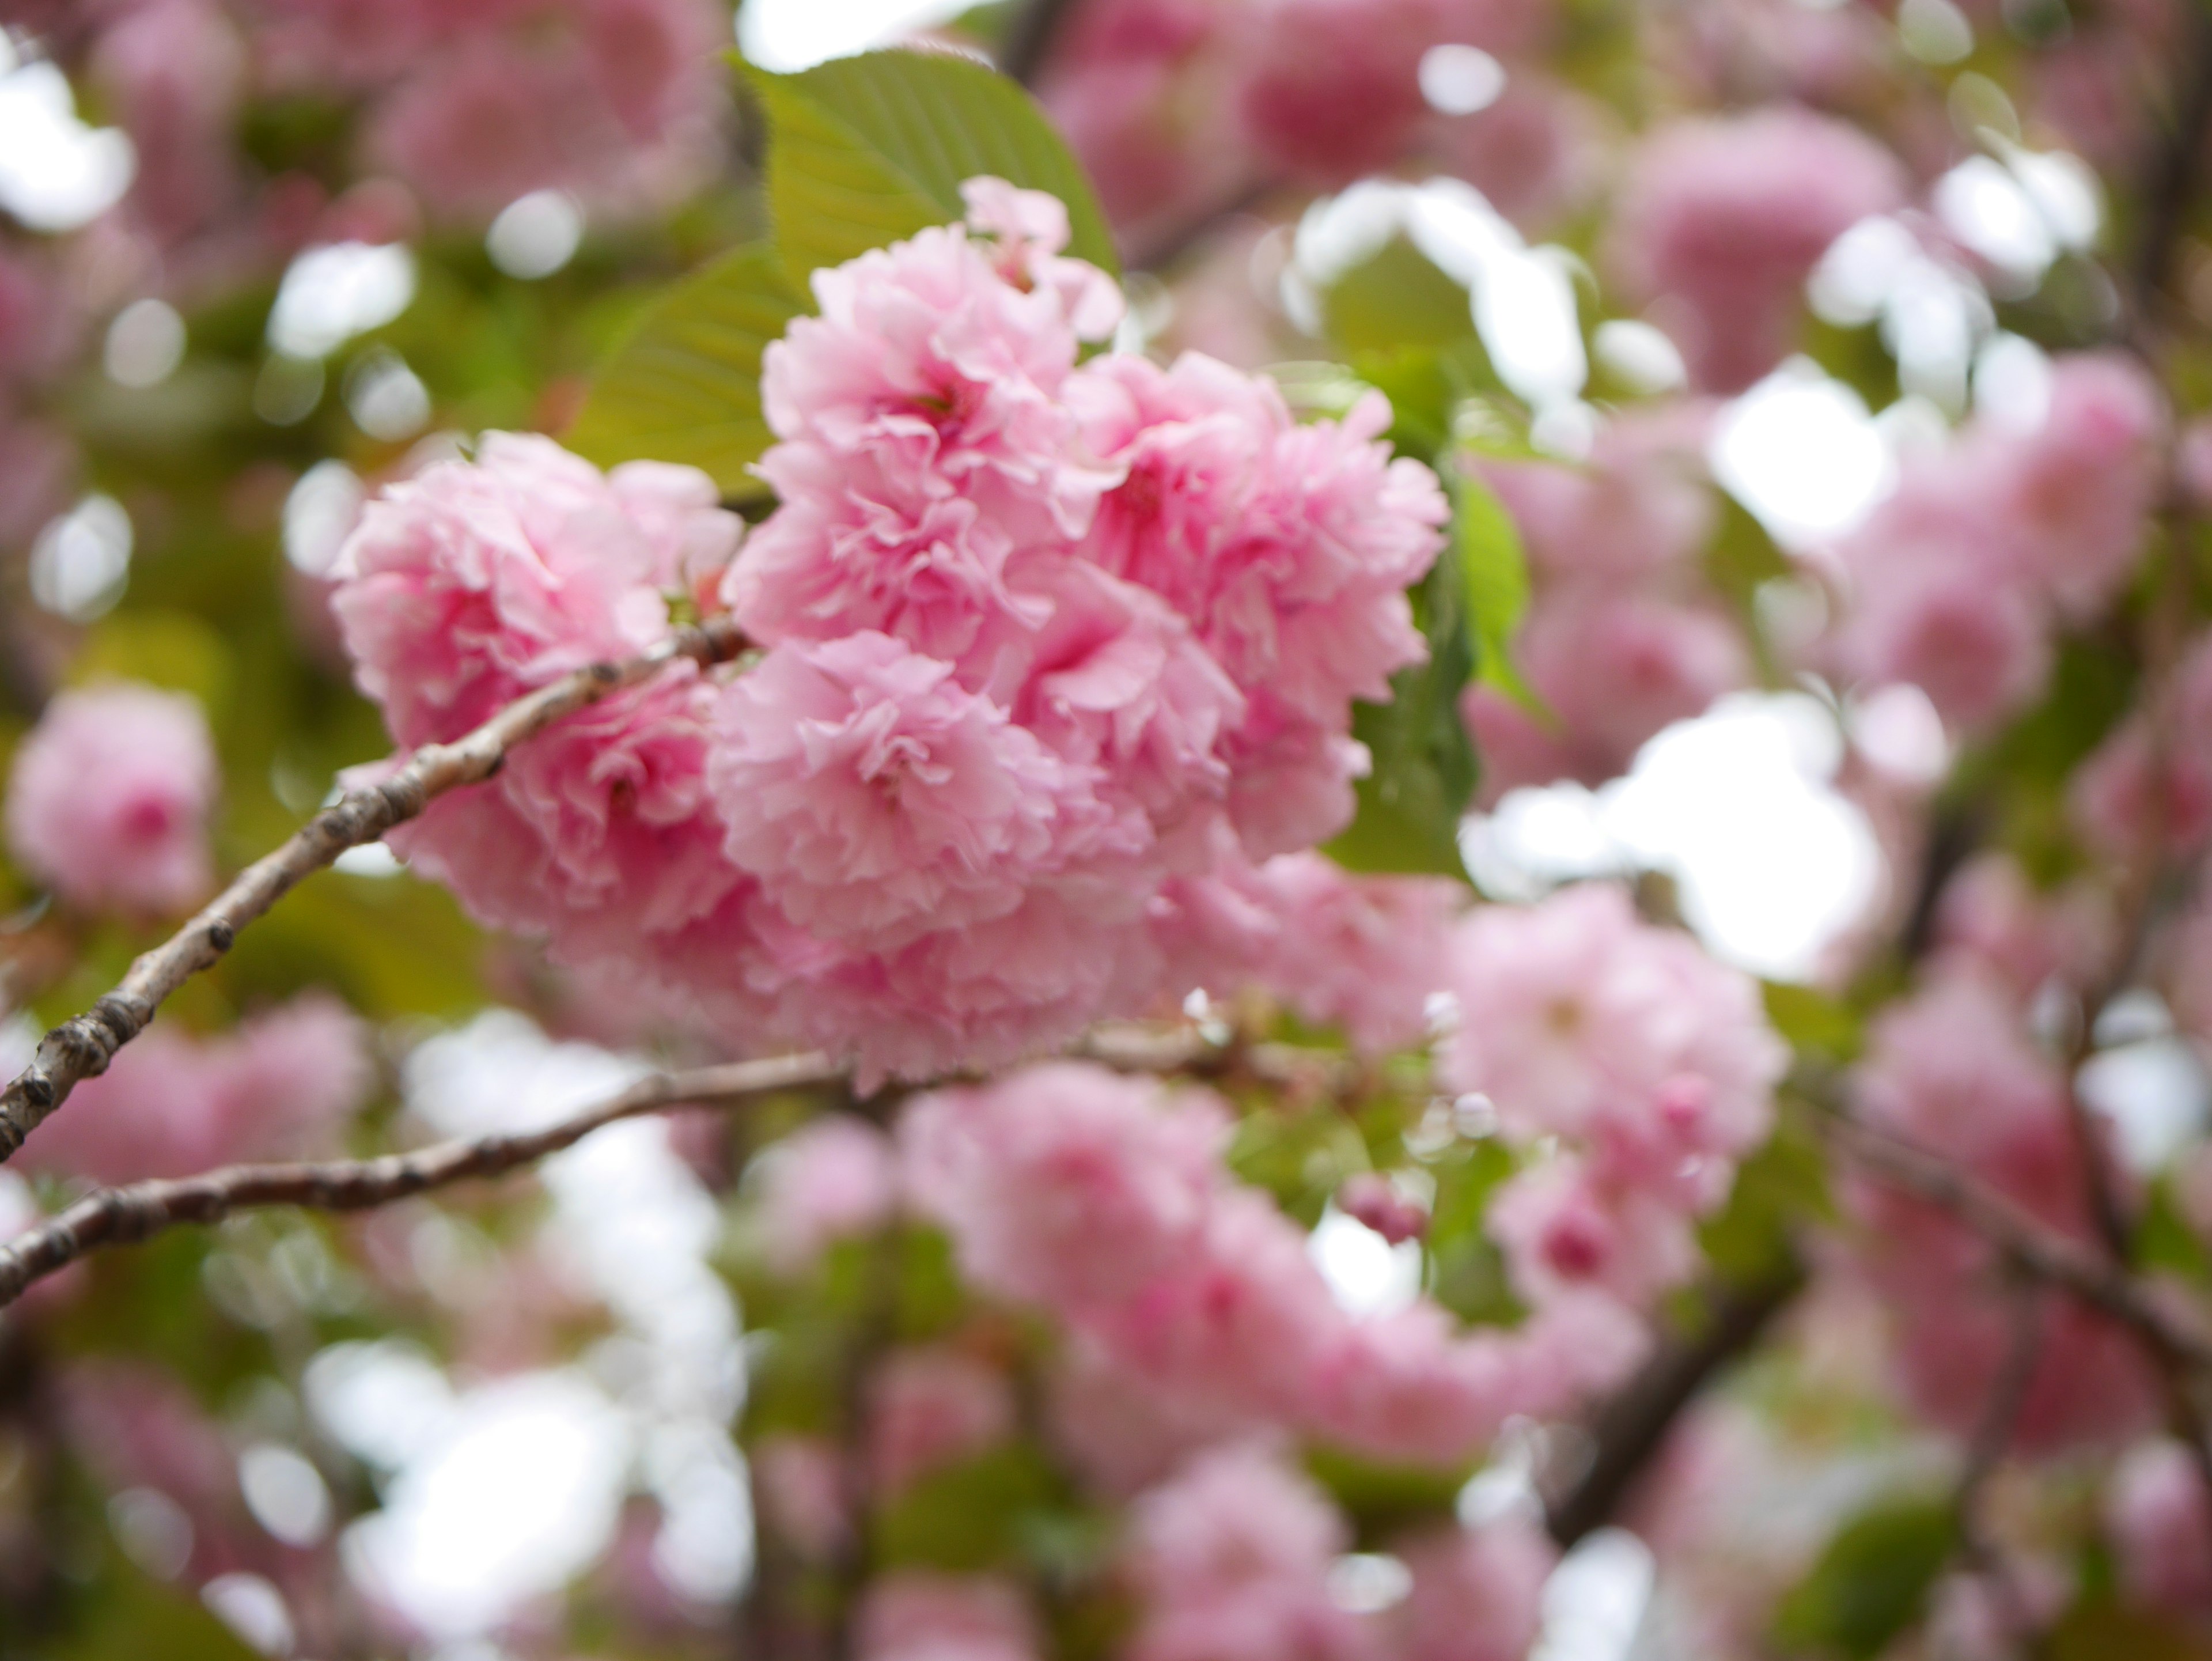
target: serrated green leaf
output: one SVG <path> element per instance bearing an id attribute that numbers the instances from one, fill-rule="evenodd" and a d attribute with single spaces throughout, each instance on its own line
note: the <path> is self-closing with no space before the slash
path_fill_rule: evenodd
<path id="1" fill-rule="evenodd" d="M 802 289 L 811 272 L 963 216 L 961 185 L 986 174 L 1056 196 L 1068 206 L 1073 234 L 1070 252 L 1113 272 L 1119 269 L 1107 223 L 1079 165 L 1035 101 L 1018 84 L 978 64 L 948 55 L 891 51 L 843 58 L 793 76 L 748 71 L 768 111 L 771 131 L 767 194 L 786 272 Z"/>
<path id="2" fill-rule="evenodd" d="M 643 316 L 601 371 L 582 413 L 564 440 L 568 447 L 603 466 L 647 457 L 702 468 L 732 499 L 759 496 L 766 488 L 746 471 L 773 441 L 762 411 L 760 380 L 763 353 L 805 308 L 784 277 L 781 259 L 771 247 L 758 244 L 728 253 L 676 285 Z"/>
<path id="3" fill-rule="evenodd" d="M 1775 1639 L 1786 1653 L 1870 1661 L 1921 1615 L 1932 1587 L 1958 1543 L 1953 1507 L 1939 1499 L 1886 1500 L 1848 1523 L 1832 1539 L 1809 1574 L 1784 1599 L 1776 1621 Z"/>

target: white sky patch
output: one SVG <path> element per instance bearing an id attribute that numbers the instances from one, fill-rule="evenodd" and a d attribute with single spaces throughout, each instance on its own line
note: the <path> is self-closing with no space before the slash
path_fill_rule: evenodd
<path id="1" fill-rule="evenodd" d="M 1486 109 L 1502 95 L 1507 84 L 1507 71 L 1495 57 L 1473 45 L 1449 43 L 1429 48 L 1419 65 L 1419 83 L 1425 99 L 1434 110 L 1449 116 L 1466 116 Z"/>
<path id="2" fill-rule="evenodd" d="M 827 60 L 892 43 L 916 31 L 944 24 L 969 9 L 973 0 L 744 0 L 736 19 L 737 38 L 748 60 L 763 68 L 783 72 L 798 71 Z"/>
<path id="3" fill-rule="evenodd" d="M 110 379 L 128 388 L 149 388 L 166 380 L 182 362 L 188 342 L 185 326 L 179 313 L 163 301 L 146 297 L 125 307 L 112 320 L 104 339 L 103 364 Z"/>
<path id="4" fill-rule="evenodd" d="M 556 1591 L 607 1548 L 624 1496 L 641 1488 L 662 1508 L 653 1562 L 673 1590 L 707 1603 L 728 1598 L 750 1574 L 754 1538 L 744 1464 L 726 1431 L 744 1396 L 741 1332 L 735 1304 L 709 1262 L 721 1228 L 717 1205 L 672 1147 L 665 1122 L 647 1119 L 609 1128 L 544 1164 L 539 1173 L 553 1204 L 535 1249 L 604 1301 L 621 1324 L 576 1366 L 457 1391 L 425 1355 L 397 1344 L 344 1346 L 325 1353 L 307 1370 L 309 1402 L 337 1439 L 389 1477 L 384 1510 L 349 1530 L 345 1547 L 354 1572 L 437 1636 L 458 1640 L 490 1632 L 525 1602 Z M 555 1043 L 520 1014 L 498 1011 L 419 1045 L 405 1069 L 410 1110 L 440 1135 L 467 1136 L 537 1128 L 620 1089 L 645 1070 L 640 1062 L 586 1045 Z"/>
<path id="5" fill-rule="evenodd" d="M 55 233 L 74 230 L 97 217 L 118 202 L 136 173 L 136 155 L 129 139 L 120 130 L 92 128 L 77 118 L 72 90 L 62 72 L 50 62 L 19 62 L 13 47 L 0 40 L 0 207 L 33 230 Z"/>
<path id="6" fill-rule="evenodd" d="M 568 265 L 580 246 L 586 225 L 582 207 L 573 197 L 559 190 L 540 190 L 519 198 L 496 216 L 486 233 L 486 252 L 501 271 L 519 280 L 535 281 L 552 275 Z"/>
<path id="7" fill-rule="evenodd" d="M 1802 549 L 1842 534 L 1859 523 L 1894 485 L 1896 459 L 1859 393 L 1805 358 L 1793 358 L 1728 405 L 1716 424 L 1708 454 L 1716 478 L 1785 548 Z"/>
<path id="8" fill-rule="evenodd" d="M 295 258 L 284 274 L 268 324 L 268 342 L 278 352 L 292 359 L 310 360 L 326 356 L 354 337 L 395 320 L 411 304 L 416 288 L 416 264 L 411 252 L 403 245 L 349 242 L 310 247 Z"/>
<path id="9" fill-rule="evenodd" d="M 1875 897 L 1881 866 L 1878 845 L 1861 812 L 1830 787 L 1842 752 L 1832 715 L 1809 696 L 1744 694 L 1724 699 L 1705 716 L 1670 727 L 1646 745 L 1628 776 L 1593 792 L 1572 784 L 1510 793 L 1492 814 L 1470 820 L 1462 840 L 1470 871 L 1486 891 L 1502 898 L 1532 899 L 1563 880 L 1656 869 L 1676 878 L 1686 918 L 1717 956 L 1767 977 L 1792 981 L 1813 976 L 1828 944 L 1860 918 Z"/>
<path id="10" fill-rule="evenodd" d="M 1357 1317 L 1376 1316 L 1399 1311 L 1418 1300 L 1424 1259 L 1419 1242 L 1408 1240 L 1395 1245 L 1365 1224 L 1338 1210 L 1332 1202 L 1308 1238 L 1308 1252 L 1342 1309 Z"/>
<path id="11" fill-rule="evenodd" d="M 44 527 L 33 545 L 29 574 L 33 598 L 43 608 L 74 623 L 91 623 L 119 603 L 127 586 L 135 539 L 130 514 L 112 496 L 94 493 Z"/>
<path id="12" fill-rule="evenodd" d="M 325 459 L 304 472 L 289 493 L 283 514 L 283 543 L 287 559 L 296 569 L 318 579 L 332 575 L 340 551 L 367 501 L 367 489 L 360 477 L 342 461 Z"/>
<path id="13" fill-rule="evenodd" d="M 1656 1569 L 1650 1549 L 1626 1530 L 1608 1527 L 1591 1534 L 1568 1553 L 1547 1582 L 1542 1597 L 1542 1629 L 1530 1661 L 1628 1661 L 1651 1600 Z"/>
<path id="14" fill-rule="evenodd" d="M 515 1375 L 462 1396 L 444 1434 L 410 1459 L 386 1493 L 383 1509 L 349 1527 L 343 1539 L 344 1555 L 354 1573 L 437 1637 L 459 1638 L 488 1632 L 525 1602 L 557 1591 L 606 1549 L 617 1524 L 630 1453 L 630 1426 L 612 1402 L 579 1374 L 562 1371 Z"/>

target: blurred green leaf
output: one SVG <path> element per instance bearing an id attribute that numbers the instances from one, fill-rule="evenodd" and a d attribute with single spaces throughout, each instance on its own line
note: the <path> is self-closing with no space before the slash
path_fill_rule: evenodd
<path id="1" fill-rule="evenodd" d="M 1778 1033 L 1801 1054 L 1811 1054 L 1838 1064 L 1855 1061 L 1863 1043 L 1863 1031 L 1858 1015 L 1848 1006 L 1813 987 L 1780 983 L 1765 983 L 1760 989 L 1767 1018 Z"/>
<path id="2" fill-rule="evenodd" d="M 1488 1204 L 1498 1188 L 1516 1172 L 1513 1153 L 1499 1141 L 1487 1140 L 1458 1144 L 1427 1166 L 1437 1184 L 1426 1238 L 1430 1295 L 1464 1320 L 1483 1324 L 1512 1324 L 1521 1317 L 1522 1307 L 1510 1287 L 1503 1253 L 1484 1230 Z"/>
<path id="3" fill-rule="evenodd" d="M 1468 629 L 1476 656 L 1474 673 L 1483 682 L 1534 708 L 1536 700 L 1511 661 L 1511 642 L 1528 610 L 1530 587 L 1525 554 L 1516 525 L 1486 482 L 1465 472 L 1453 482 L 1457 502 L 1456 543 L 1462 575 Z"/>
<path id="4" fill-rule="evenodd" d="M 781 256 L 793 282 L 803 287 L 810 272 L 964 216 L 961 184 L 986 174 L 1055 195 L 1068 206 L 1073 231 L 1070 253 L 1118 272 L 1111 235 L 1083 171 L 1035 101 L 1015 82 L 978 64 L 947 55 L 890 51 L 839 59 L 790 76 L 750 69 L 749 76 L 766 106 L 771 130 L 767 189 Z"/>
<path id="5" fill-rule="evenodd" d="M 1833 1216 L 1823 1146 L 1815 1134 L 1798 1118 L 1784 1116 L 1773 1136 L 1740 1166 L 1725 1206 L 1700 1226 L 1699 1238 L 1707 1258 L 1720 1274 L 1742 1284 L 1771 1274 L 1795 1256 L 1795 1238 L 1807 1225 Z"/>
<path id="6" fill-rule="evenodd" d="M 219 727 L 228 717 L 237 672 L 234 649 L 219 631 L 196 616 L 179 611 L 127 611 L 110 615 L 91 630 L 69 671 L 70 683 L 80 685 L 111 679 L 134 680 L 191 695 L 199 701 L 210 723 Z"/>
<path id="7" fill-rule="evenodd" d="M 876 1556 L 886 1565 L 927 1567 L 953 1573 L 975 1573 L 1003 1563 L 1038 1532 L 1038 1523 L 1065 1505 L 1062 1485 L 1040 1452 L 1027 1445 L 1009 1444 L 956 1466 L 925 1475 L 883 1509 L 875 1519 Z"/>
<path id="8" fill-rule="evenodd" d="M 1494 495 L 1480 480 L 1462 477 L 1452 481 L 1458 512 L 1451 545 L 1413 595 L 1416 618 L 1430 645 L 1430 660 L 1393 678 L 1393 701 L 1386 705 L 1355 703 L 1353 732 L 1371 752 L 1372 770 L 1358 785 L 1355 822 L 1326 850 L 1348 868 L 1375 873 L 1465 874 L 1456 835 L 1480 776 L 1477 757 L 1459 709 L 1460 696 L 1476 672 L 1519 698 L 1530 696 L 1510 665 L 1510 641 L 1527 605 L 1528 581 L 1517 531 Z"/>
<path id="9" fill-rule="evenodd" d="M 1450 1521 L 1457 1496 L 1474 1470 L 1467 1467 L 1413 1467 L 1379 1463 L 1332 1448 L 1316 1448 L 1307 1453 L 1306 1467 L 1352 1520 L 1361 1546 L 1378 1545 L 1422 1523 Z"/>
<path id="10" fill-rule="evenodd" d="M 131 1571 L 106 1585 L 87 1603 L 92 1615 L 65 1650 L 71 1661 L 143 1661 L 157 1657 L 162 1661 L 258 1661 L 259 1654 L 195 1598 Z"/>
<path id="11" fill-rule="evenodd" d="M 602 466 L 644 457 L 694 465 L 708 473 L 728 498 L 763 495 L 766 487 L 746 471 L 773 441 L 762 411 L 760 380 L 763 351 L 805 308 L 785 279 L 775 249 L 757 245 L 732 252 L 678 284 L 642 317 L 596 379 L 589 400 L 563 441 Z"/>
<path id="12" fill-rule="evenodd" d="M 1784 1598 L 1776 1617 L 1775 1640 L 1786 1652 L 1870 1661 L 1921 1615 L 1930 1590 L 1958 1543 L 1953 1508 L 1941 1499 L 1885 1500 L 1847 1524 L 1832 1539 L 1809 1575 Z"/>
<path id="13" fill-rule="evenodd" d="M 1438 350 L 1475 337 L 1468 291 L 1445 273 L 1403 236 L 1395 237 L 1369 259 L 1344 274 L 1322 296 L 1323 316 L 1330 338 L 1350 354 L 1382 352 L 1407 347 Z"/>

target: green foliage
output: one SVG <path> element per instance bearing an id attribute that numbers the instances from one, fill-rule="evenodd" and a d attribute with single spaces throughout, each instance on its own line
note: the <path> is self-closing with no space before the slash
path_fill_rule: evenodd
<path id="1" fill-rule="evenodd" d="M 732 252 L 677 285 L 644 314 L 596 380 L 590 399 L 564 442 L 602 466 L 642 457 L 690 465 L 708 473 L 727 498 L 738 499 L 763 494 L 766 488 L 746 471 L 773 441 L 762 411 L 760 380 L 763 351 L 805 308 L 785 278 L 778 253 L 764 245 Z"/>
<path id="2" fill-rule="evenodd" d="M 258 1654 L 196 1599 L 180 1591 L 120 1566 L 86 1603 L 88 1618 L 75 1633 L 67 1652 L 72 1661 L 143 1661 L 157 1656 L 163 1661 L 256 1661 Z"/>
<path id="3" fill-rule="evenodd" d="M 1778 1612 L 1774 1638 L 1785 1653 L 1871 1661 L 1923 1614 L 1929 1591 L 1958 1544 L 1953 1507 L 1938 1499 L 1912 1498 L 1882 1500 L 1844 1525 L 1830 1542 L 1809 1575 L 1787 1595 Z"/>
<path id="4" fill-rule="evenodd" d="M 1376 1463 L 1334 1448 L 1317 1448 L 1310 1451 L 1305 1461 L 1308 1472 L 1324 1487 L 1352 1521 L 1360 1546 L 1380 1548 L 1407 1530 L 1423 1525 L 1450 1521 L 1458 1494 L 1473 1473 L 1472 1468 L 1411 1467 Z"/>
<path id="5" fill-rule="evenodd" d="M 1763 983 L 1760 991 L 1767 1018 L 1776 1031 L 1798 1055 L 1842 1065 L 1856 1059 L 1863 1045 L 1864 1033 L 1860 1018 L 1850 1007 L 1814 988 L 1796 983 Z"/>
<path id="6" fill-rule="evenodd" d="M 2150 1613 L 2125 1607 L 2108 1596 L 2086 1598 L 2061 1618 L 2038 1650 L 2049 1661 L 2212 1661 L 2212 1645 L 2199 1629 Z"/>
<path id="7" fill-rule="evenodd" d="M 1322 312 L 1330 338 L 1350 353 L 1395 351 L 1408 348 L 1441 350 L 1475 338 L 1468 292 L 1402 236 L 1393 239 L 1370 258 L 1346 273 L 1322 295 Z"/>
<path id="8" fill-rule="evenodd" d="M 1519 1320 L 1522 1310 L 1510 1287 L 1503 1254 L 1483 1230 L 1490 1198 L 1516 1169 L 1513 1154 L 1501 1141 L 1487 1140 L 1457 1144 L 1427 1166 L 1437 1184 L 1427 1238 L 1429 1292 L 1442 1305 L 1468 1322 L 1508 1325 Z"/>
<path id="9" fill-rule="evenodd" d="M 772 128 L 766 189 L 781 256 L 793 283 L 803 289 L 809 273 L 963 216 L 959 186 L 978 174 L 997 176 L 1021 186 L 1049 192 L 1067 204 L 1073 230 L 1070 252 L 1111 271 L 1119 270 L 1109 233 L 1083 171 L 1034 101 L 1014 82 L 977 64 L 945 55 L 884 51 L 834 61 L 791 76 L 749 70 Z"/>
<path id="10" fill-rule="evenodd" d="M 1823 1144 L 1801 1116 L 1785 1116 L 1771 1140 L 1741 1165 L 1726 1205 L 1699 1228 L 1700 1243 L 1715 1271 L 1741 1283 L 1748 1283 L 1788 1262 L 1796 1256 L 1796 1238 L 1808 1225 L 1834 1215 Z"/>
<path id="11" fill-rule="evenodd" d="M 984 1571 L 1017 1556 L 1028 1539 L 1042 1532 L 1048 1536 L 1051 1516 L 1070 1507 L 1064 1484 L 1037 1450 L 1024 1444 L 1010 1444 L 920 1478 L 877 1514 L 874 1535 L 875 1555 L 885 1566 L 924 1567 L 957 1573 Z"/>
<path id="12" fill-rule="evenodd" d="M 1325 1105 L 1298 1112 L 1274 1110 L 1251 1114 L 1238 1121 L 1225 1161 L 1241 1179 L 1268 1190 L 1287 1212 L 1309 1226 L 1317 1220 L 1326 1203 L 1346 1177 L 1370 1167 L 1370 1150 L 1355 1126 L 1341 1114 Z"/>
<path id="13" fill-rule="evenodd" d="M 1460 695 L 1474 675 L 1519 698 L 1529 696 L 1510 663 L 1510 643 L 1528 603 L 1528 575 L 1518 532 L 1493 493 L 1477 478 L 1464 473 L 1452 481 L 1456 512 L 1451 543 L 1414 597 L 1417 618 L 1430 645 L 1430 659 L 1394 678 L 1391 703 L 1355 705 L 1354 733 L 1371 751 L 1373 769 L 1357 786 L 1358 808 L 1354 822 L 1327 850 L 1342 864 L 1359 871 L 1464 876 L 1456 832 L 1479 780 L 1479 764 L 1459 709 Z"/>

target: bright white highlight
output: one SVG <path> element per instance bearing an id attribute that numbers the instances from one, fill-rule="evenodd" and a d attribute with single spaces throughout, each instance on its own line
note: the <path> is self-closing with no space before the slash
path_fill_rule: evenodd
<path id="1" fill-rule="evenodd" d="M 1599 363 L 1635 391 L 1649 395 L 1682 389 L 1687 383 L 1686 367 L 1676 344 L 1660 329 L 1639 319 L 1615 319 L 1599 324 L 1592 339 Z"/>
<path id="2" fill-rule="evenodd" d="M 294 359 L 317 359 L 328 356 L 354 337 L 391 322 L 404 313 L 415 297 L 416 279 L 414 257 L 404 246 L 350 242 L 312 247 L 296 257 L 283 276 L 268 326 L 268 341 L 276 351 Z"/>
<path id="3" fill-rule="evenodd" d="M 1507 72 L 1497 58 L 1478 47 L 1462 44 L 1444 44 L 1429 49 L 1419 67 L 1419 83 L 1425 100 L 1440 113 L 1453 116 L 1474 114 L 1496 103 L 1507 84 Z"/>
<path id="4" fill-rule="evenodd" d="M 1307 1240 L 1309 1254 L 1342 1309 L 1356 1316 L 1383 1315 L 1398 1311 L 1416 1302 L 1420 1288 L 1423 1259 L 1419 1242 L 1408 1241 L 1395 1245 L 1362 1222 L 1338 1210 L 1332 1202 Z"/>
<path id="5" fill-rule="evenodd" d="M 161 300 L 148 298 L 127 305 L 112 321 L 105 339 L 103 360 L 106 375 L 118 385 L 136 389 L 149 388 L 167 380 L 182 362 L 188 341 L 183 320 L 175 310 Z"/>
<path id="6" fill-rule="evenodd" d="M 13 48 L 0 40 L 0 207 L 33 230 L 53 233 L 74 230 L 103 214 L 120 199 L 136 173 L 136 155 L 128 137 L 117 129 L 92 129 L 77 118 L 71 88 L 63 73 L 49 62 L 17 63 Z"/>
<path id="7" fill-rule="evenodd" d="M 1571 1551 L 1554 1571 L 1543 1591 L 1543 1631 L 1530 1661 L 1628 1661 L 1650 1602 L 1656 1579 L 1656 1563 L 1649 1548 L 1632 1533 L 1616 1527 L 1595 1531 Z"/>
<path id="8" fill-rule="evenodd" d="M 1644 748 L 1630 774 L 1595 793 L 1572 784 L 1509 793 L 1492 814 L 1469 820 L 1462 842 L 1470 871 L 1485 891 L 1500 898 L 1531 900 L 1561 881 L 1651 869 L 1676 879 L 1686 918 L 1715 955 L 1758 974 L 1789 981 L 1811 977 L 1829 944 L 1865 915 L 1881 872 L 1878 845 L 1862 812 L 1830 786 L 1842 754 L 1832 715 L 1804 694 L 1741 694 L 1724 699 L 1705 716 L 1667 728 Z"/>
<path id="9" fill-rule="evenodd" d="M 1361 1553 L 1344 1555 L 1330 1566 L 1326 1585 L 1330 1600 L 1338 1608 L 1355 1615 L 1377 1615 L 1401 1603 L 1413 1589 L 1412 1573 L 1400 1558 L 1384 1554 Z"/>
<path id="10" fill-rule="evenodd" d="M 240 1457 L 240 1489 L 253 1516 L 272 1536 L 287 1544 L 305 1548 L 320 1541 L 328 1530 L 331 1515 L 331 1496 L 316 1467 L 296 1451 L 276 1444 L 261 1443 L 248 1448 Z"/>
<path id="11" fill-rule="evenodd" d="M 349 1528 L 342 1542 L 349 1568 L 428 1631 L 454 1639 L 488 1632 L 523 1601 L 556 1591 L 603 1553 L 617 1528 L 629 1452 L 628 1427 L 605 1396 L 574 1372 L 553 1372 L 507 1378 L 463 1397 L 444 1435 L 407 1466 L 387 1493 L 384 1509 Z"/>
<path id="12" fill-rule="evenodd" d="M 1729 405 L 1717 422 L 1709 450 L 1715 477 L 1785 547 L 1802 548 L 1838 535 L 1857 524 L 1893 486 L 1895 461 L 1859 393 L 1803 358 L 1793 358 Z"/>
<path id="13" fill-rule="evenodd" d="M 797 71 L 835 58 L 854 54 L 896 40 L 914 32 L 947 22 L 969 9 L 969 0 L 838 0 L 832 5 L 818 0 L 744 0 L 736 21 L 737 37 L 747 59 L 763 68 L 783 72 Z"/>
<path id="14" fill-rule="evenodd" d="M 431 413 L 429 393 L 422 380 L 398 354 L 386 350 L 371 353 L 348 377 L 345 391 L 346 405 L 356 425 L 369 437 L 392 443 L 414 436 L 428 425 Z"/>
<path id="15" fill-rule="evenodd" d="M 295 1642 L 295 1631 L 283 1597 L 276 1586 L 263 1577 L 247 1573 L 232 1573 L 216 1577 L 201 1590 L 204 1604 L 246 1643 L 263 1653 L 275 1658 L 290 1655 Z"/>
<path id="16" fill-rule="evenodd" d="M 366 500 L 366 490 L 362 479 L 341 461 L 328 459 L 315 464 L 297 481 L 288 496 L 283 515 L 283 541 L 287 560 L 302 573 L 319 579 L 331 575 L 341 549 Z"/>
<path id="17" fill-rule="evenodd" d="M 586 222 L 580 204 L 559 190 L 543 190 L 523 196 L 503 210 L 489 228 L 486 237 L 487 253 L 496 268 L 519 280 L 538 280 L 554 274 L 569 264 L 580 246 Z"/>
<path id="18" fill-rule="evenodd" d="M 1958 62 L 1971 55 L 1974 48 L 1974 36 L 1969 19 L 1949 0 L 1904 0 L 1898 10 L 1897 27 L 1902 45 L 1910 54 L 1925 63 L 1941 64 Z"/>
<path id="19" fill-rule="evenodd" d="M 46 525 L 33 545 L 29 573 L 33 598 L 43 608 L 75 623 L 90 622 L 106 613 L 121 599 L 127 582 L 134 543 L 134 529 L 127 511 L 112 497 L 97 494 L 86 496 L 73 509 Z"/>

